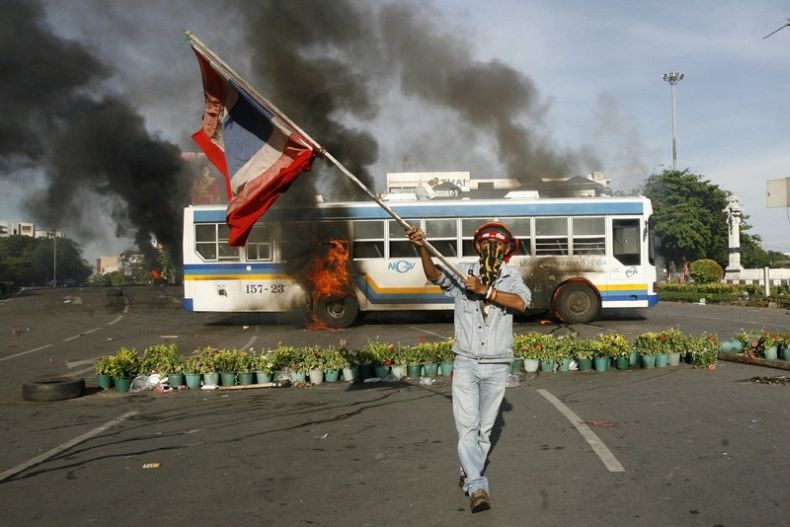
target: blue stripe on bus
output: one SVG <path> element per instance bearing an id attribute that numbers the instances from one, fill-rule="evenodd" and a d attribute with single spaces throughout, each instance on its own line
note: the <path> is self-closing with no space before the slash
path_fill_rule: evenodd
<path id="1" fill-rule="evenodd" d="M 209 274 L 240 274 L 245 273 L 256 274 L 265 273 L 269 274 L 276 273 L 286 273 L 285 266 L 281 264 L 269 263 L 208 263 L 204 264 L 184 264 L 184 275 Z M 249 265 L 250 269 L 246 270 Z"/>
<path id="2" fill-rule="evenodd" d="M 389 203 L 390 207 L 401 216 L 405 218 L 447 217 L 532 216 L 600 215 L 613 214 L 644 214 L 643 201 L 616 202 L 604 202 L 544 203 L 540 202 L 511 204 L 505 203 L 477 203 L 470 201 L 448 205 L 408 205 Z M 365 204 L 360 206 L 337 206 L 322 208 L 296 209 L 271 209 L 263 216 L 262 221 L 300 220 L 304 221 L 322 219 L 344 220 L 353 219 L 389 219 L 389 214 L 378 206 Z M 194 223 L 225 223 L 225 209 L 217 210 L 193 210 Z"/>
<path id="3" fill-rule="evenodd" d="M 183 307 L 185 311 L 194 311 L 193 303 L 193 299 L 191 298 L 187 298 L 185 297 L 183 301 Z"/>
<path id="4" fill-rule="evenodd" d="M 367 299 L 372 304 L 437 304 L 452 303 L 453 299 L 441 293 L 379 293 L 368 284 L 364 277 L 356 277 L 355 281 L 357 286 L 363 293 Z"/>

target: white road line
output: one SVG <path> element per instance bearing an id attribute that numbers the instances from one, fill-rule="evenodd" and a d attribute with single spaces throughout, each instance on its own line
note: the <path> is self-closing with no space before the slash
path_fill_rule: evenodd
<path id="1" fill-rule="evenodd" d="M 95 365 L 85 369 L 72 372 L 71 371 L 66 374 L 67 375 L 72 376 L 76 376 L 93 371 L 95 371 Z"/>
<path id="2" fill-rule="evenodd" d="M 428 334 L 443 339 L 447 338 L 446 335 L 439 334 L 432 331 L 426 330 L 418 327 L 412 326 L 410 326 L 410 329 L 414 329 L 414 330 Z"/>
<path id="3" fill-rule="evenodd" d="M 113 420 L 108 422 L 103 425 L 58 446 L 15 467 L 0 473 L 0 482 L 4 481 L 9 478 L 58 454 L 71 448 L 79 443 L 83 442 L 138 413 L 137 411 L 130 411 Z"/>
<path id="4" fill-rule="evenodd" d="M 80 337 L 83 334 L 79 334 L 77 335 L 63 339 L 63 342 L 69 342 L 74 340 Z"/>
<path id="5" fill-rule="evenodd" d="M 102 329 L 101 327 L 97 327 L 84 332 L 83 335 L 87 335 L 93 333 Z"/>
<path id="6" fill-rule="evenodd" d="M 121 320 L 124 316 L 123 314 L 122 314 L 115 319 L 108 323 L 107 324 L 108 326 L 116 323 Z"/>
<path id="7" fill-rule="evenodd" d="M 69 369 L 73 369 L 75 367 L 88 364 L 94 364 L 95 361 L 97 357 L 86 359 L 74 361 L 66 361 L 66 365 Z"/>
<path id="8" fill-rule="evenodd" d="M 605 466 L 609 472 L 624 472 L 625 470 L 622 465 L 594 432 L 569 408 L 552 394 L 546 390 L 542 389 L 536 390 L 562 413 L 572 424 L 593 449 Z"/>
<path id="9" fill-rule="evenodd" d="M 42 346 L 29 350 L 12 355 L 6 357 L 0 358 L 0 362 L 32 353 L 38 351 L 48 348 L 53 346 L 53 344 L 49 344 Z"/>
<path id="10" fill-rule="evenodd" d="M 244 350 L 249 348 L 254 344 L 258 337 L 257 336 L 253 336 L 245 345 L 241 347 L 241 350 Z"/>

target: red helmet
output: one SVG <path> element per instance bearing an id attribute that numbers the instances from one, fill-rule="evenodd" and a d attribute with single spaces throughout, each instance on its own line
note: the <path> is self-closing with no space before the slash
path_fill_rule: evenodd
<path id="1" fill-rule="evenodd" d="M 503 260 L 507 262 L 518 247 L 520 242 L 513 235 L 507 226 L 500 222 L 493 221 L 485 223 L 477 228 L 474 234 L 474 240 L 475 244 L 481 241 L 490 240 L 499 241 L 508 245 L 508 249 Z"/>

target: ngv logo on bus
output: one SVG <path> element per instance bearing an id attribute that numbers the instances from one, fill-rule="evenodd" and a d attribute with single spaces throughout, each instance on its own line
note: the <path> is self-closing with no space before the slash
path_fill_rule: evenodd
<path id="1" fill-rule="evenodd" d="M 395 271 L 399 273 L 405 273 L 411 271 L 416 265 L 416 263 L 403 260 L 391 262 L 388 265 L 388 270 Z"/>

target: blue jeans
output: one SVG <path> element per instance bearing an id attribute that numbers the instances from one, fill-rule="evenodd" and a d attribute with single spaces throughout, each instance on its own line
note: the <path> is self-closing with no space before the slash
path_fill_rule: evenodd
<path id="1" fill-rule="evenodd" d="M 455 355 L 452 385 L 453 414 L 458 436 L 458 453 L 462 471 L 465 476 L 464 491 L 470 495 L 478 489 L 489 491 L 487 478 L 483 474 L 486 461 L 491 446 L 490 436 L 504 396 L 510 365 L 506 363 L 479 363 L 477 360 Z"/>

